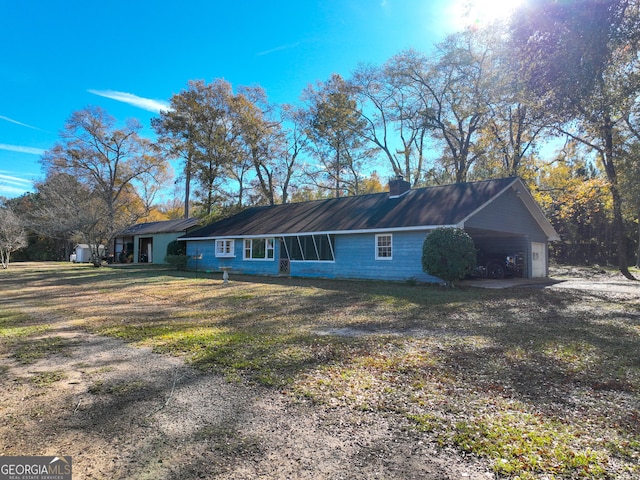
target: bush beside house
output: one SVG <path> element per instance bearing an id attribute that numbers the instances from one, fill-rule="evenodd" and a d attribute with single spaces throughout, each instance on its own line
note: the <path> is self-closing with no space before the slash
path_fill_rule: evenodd
<path id="1" fill-rule="evenodd" d="M 170 242 L 167 247 L 166 255 L 164 259 L 164 262 L 173 266 L 178 270 L 186 270 L 187 264 L 186 246 L 185 242 L 179 242 L 175 240 Z"/>
<path id="2" fill-rule="evenodd" d="M 463 229 L 446 227 L 436 229 L 427 236 L 424 242 L 422 260 L 423 269 L 426 273 L 439 277 L 449 285 L 453 286 L 455 282 L 462 279 L 474 269 L 476 264 L 476 249 L 472 238 Z"/>

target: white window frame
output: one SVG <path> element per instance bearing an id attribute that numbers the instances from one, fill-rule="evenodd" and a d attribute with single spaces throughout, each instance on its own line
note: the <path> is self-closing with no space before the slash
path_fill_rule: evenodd
<path id="1" fill-rule="evenodd" d="M 270 261 L 275 261 L 275 242 L 274 238 L 252 238 L 250 239 L 245 239 L 243 243 L 243 260 Z M 264 258 L 252 256 L 253 252 L 253 240 L 260 240 L 265 242 L 265 256 Z M 271 256 L 268 254 L 271 253 Z"/>
<path id="2" fill-rule="evenodd" d="M 375 234 L 375 260 L 393 260 L 393 234 Z M 381 248 L 388 249 L 390 254 L 389 256 L 384 255 L 380 255 Z M 389 244 L 381 245 L 381 240 L 389 238 Z"/>
<path id="3" fill-rule="evenodd" d="M 228 258 L 235 257 L 234 247 L 235 245 L 234 239 L 216 239 L 215 244 L 215 256 L 219 258 Z"/>

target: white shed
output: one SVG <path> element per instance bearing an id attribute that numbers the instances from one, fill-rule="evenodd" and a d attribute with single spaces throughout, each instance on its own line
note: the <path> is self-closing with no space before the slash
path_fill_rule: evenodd
<path id="1" fill-rule="evenodd" d="M 75 248 L 75 253 L 70 256 L 70 261 L 76 263 L 87 263 L 91 262 L 92 248 L 87 244 L 78 244 Z M 101 256 L 104 255 L 104 247 L 105 246 L 101 245 L 98 247 L 98 251 Z"/>

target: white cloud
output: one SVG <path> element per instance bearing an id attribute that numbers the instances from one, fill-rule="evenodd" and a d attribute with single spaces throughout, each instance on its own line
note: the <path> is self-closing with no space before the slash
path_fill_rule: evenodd
<path id="1" fill-rule="evenodd" d="M 12 185 L 23 186 L 30 186 L 34 183 L 30 180 L 29 180 L 11 175 L 7 175 L 6 173 L 12 173 L 10 172 L 4 172 L 0 171 L 0 183 Z"/>
<path id="2" fill-rule="evenodd" d="M 41 130 L 39 128 L 23 123 L 5 116 L 0 115 L 0 120 L 3 120 L 18 125 L 32 129 L 39 130 Z"/>
<path id="3" fill-rule="evenodd" d="M 12 172 L 6 172 L 4 173 L 0 171 L 0 195 L 6 197 L 10 198 L 19 196 L 33 189 L 33 181 L 7 174 Z"/>
<path id="4" fill-rule="evenodd" d="M 284 44 L 264 51 L 259 52 L 255 55 L 260 56 L 262 56 L 271 54 L 279 51 L 291 49 L 296 47 L 300 45 L 305 42 L 305 40 L 301 40 L 296 42 L 288 44 Z"/>
<path id="5" fill-rule="evenodd" d="M 0 150 L 6 150 L 21 153 L 31 154 L 36 155 L 43 155 L 46 150 L 37 148 L 21 146 L 4 144 L 0 144 Z"/>
<path id="6" fill-rule="evenodd" d="M 109 90 L 93 90 L 91 89 L 87 92 L 100 96 L 131 105 L 151 112 L 158 113 L 161 111 L 167 111 L 169 108 L 169 103 L 164 101 L 145 98 L 129 93 Z"/>
<path id="7" fill-rule="evenodd" d="M 26 193 L 32 189 L 30 188 L 19 188 L 7 186 L 3 185 L 0 179 L 0 195 L 7 198 L 11 198 L 18 197 Z"/>

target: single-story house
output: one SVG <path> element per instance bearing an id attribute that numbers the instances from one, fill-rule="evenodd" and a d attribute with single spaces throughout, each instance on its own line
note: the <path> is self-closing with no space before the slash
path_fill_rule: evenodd
<path id="1" fill-rule="evenodd" d="M 113 262 L 118 263 L 152 263 L 163 264 L 168 244 L 191 230 L 200 226 L 200 220 L 195 218 L 175 220 L 150 222 L 137 224 L 130 226 L 115 237 L 113 248 L 114 255 Z"/>
<path id="2" fill-rule="evenodd" d="M 516 177 L 414 189 L 402 177 L 390 181 L 390 192 L 250 208 L 230 217 L 191 231 L 178 240 L 187 242 L 188 268 L 203 270 L 225 270 L 247 274 L 360 279 L 411 280 L 423 282 L 437 282 L 441 280 L 423 272 L 421 262 L 423 242 L 429 232 L 438 227 L 456 227 L 464 229 L 473 239 L 477 248 L 489 253 L 506 252 L 521 252 L 524 256 L 524 277 L 543 277 L 548 275 L 548 242 L 560 239 L 522 180 Z"/>

